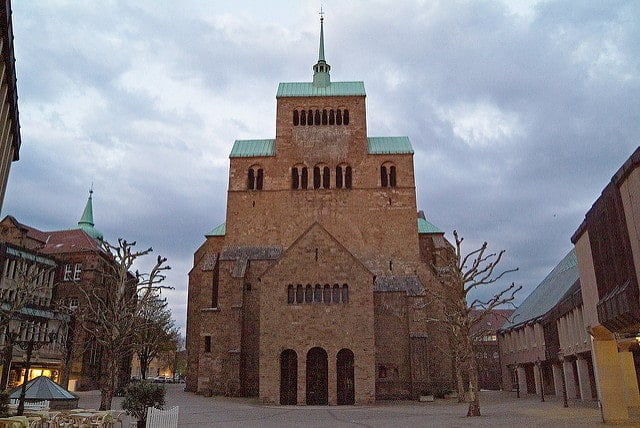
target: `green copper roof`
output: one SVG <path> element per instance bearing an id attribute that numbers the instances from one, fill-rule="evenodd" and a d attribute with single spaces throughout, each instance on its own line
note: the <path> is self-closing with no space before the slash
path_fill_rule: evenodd
<path id="1" fill-rule="evenodd" d="M 435 233 L 443 233 L 441 230 L 430 222 L 424 219 L 420 218 L 417 219 L 418 229 L 418 234 Z"/>
<path id="2" fill-rule="evenodd" d="M 275 139 L 262 139 L 260 140 L 236 140 L 230 154 L 230 158 L 237 157 L 252 157 L 275 156 Z"/>
<path id="3" fill-rule="evenodd" d="M 414 152 L 411 144 L 409 138 L 405 136 L 399 137 L 368 137 L 368 154 L 413 154 Z"/>
<path id="4" fill-rule="evenodd" d="M 337 96 L 366 96 L 364 86 L 364 82 L 359 81 L 353 82 L 332 82 L 327 85 L 329 86 L 321 87 L 314 86 L 312 82 L 284 82 L 279 84 L 278 90 L 276 96 L 277 98 L 284 97 L 304 97 Z"/>
<path id="5" fill-rule="evenodd" d="M 86 204 L 81 218 L 76 229 L 82 229 L 90 236 L 95 240 L 99 240 L 103 239 L 102 233 L 94 227 L 92 205 L 92 196 L 93 190 L 90 190 L 88 199 Z"/>
<path id="6" fill-rule="evenodd" d="M 209 237 L 210 236 L 224 236 L 226 232 L 226 223 L 223 223 L 218 226 L 205 235 L 205 236 Z"/>

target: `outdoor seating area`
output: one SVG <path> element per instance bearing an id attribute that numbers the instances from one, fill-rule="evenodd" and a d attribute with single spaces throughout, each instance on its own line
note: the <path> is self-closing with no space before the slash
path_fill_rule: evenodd
<path id="1" fill-rule="evenodd" d="M 116 426 L 123 427 L 123 418 L 124 412 L 112 411 L 99 411 L 92 409 L 74 409 L 72 410 L 59 411 L 35 410 L 25 410 L 24 416 L 13 416 L 5 418 L 0 418 L 0 428 L 81 428 L 102 427 L 111 428 Z"/>

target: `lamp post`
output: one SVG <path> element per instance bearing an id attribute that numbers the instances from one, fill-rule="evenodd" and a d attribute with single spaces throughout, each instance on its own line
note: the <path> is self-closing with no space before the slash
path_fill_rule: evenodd
<path id="1" fill-rule="evenodd" d="M 39 327 L 34 330 L 33 326 L 28 332 L 20 320 L 10 320 L 7 336 L 12 346 L 17 345 L 22 349 L 26 351 L 25 366 L 25 374 L 23 379 L 17 412 L 19 416 L 23 415 L 26 391 L 26 386 L 31 365 L 31 360 L 34 350 L 36 351 L 42 347 L 56 341 L 61 322 L 54 313 L 54 317 L 47 320 L 47 326 L 43 335 L 41 333 Z"/>

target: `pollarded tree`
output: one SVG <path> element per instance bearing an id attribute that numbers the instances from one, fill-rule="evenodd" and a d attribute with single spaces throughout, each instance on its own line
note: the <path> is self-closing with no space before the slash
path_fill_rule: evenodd
<path id="1" fill-rule="evenodd" d="M 144 308 L 140 311 L 139 318 L 138 327 L 133 338 L 134 349 L 139 359 L 142 379 L 146 379 L 149 365 L 155 359 L 173 351 L 175 351 L 178 332 L 165 299 L 155 296 L 148 300 Z"/>
<path id="2" fill-rule="evenodd" d="M 102 352 L 101 377 L 101 399 L 100 410 L 107 410 L 111 408 L 111 402 L 117 388 L 121 362 L 133 353 L 133 339 L 139 328 L 140 317 L 150 301 L 163 289 L 172 288 L 161 284 L 165 278 L 165 273 L 170 267 L 166 265 L 166 258 L 158 256 L 155 264 L 149 273 L 130 272 L 135 262 L 152 252 L 152 248 L 140 251 L 133 250 L 137 243 L 119 239 L 117 245 L 112 245 L 105 241 L 101 242 L 103 249 L 108 255 L 109 262 L 103 263 L 99 268 L 100 283 L 81 283 L 80 288 L 85 298 L 79 316 L 82 328 L 100 345 Z"/>
<path id="3" fill-rule="evenodd" d="M 514 272 L 519 269 L 499 270 L 498 266 L 505 252 L 503 249 L 497 253 L 490 252 L 486 242 L 479 248 L 463 256 L 462 251 L 462 238 L 454 231 L 455 244 L 454 253 L 446 262 L 446 267 L 438 270 L 443 280 L 443 288 L 435 293 L 435 300 L 439 301 L 443 316 L 441 320 L 449 327 L 454 364 L 457 376 L 459 393 L 464 395 L 462 379 L 468 379 L 468 396 L 469 406 L 467 416 L 480 416 L 478 368 L 473 346 L 476 339 L 473 327 L 496 308 L 512 303 L 516 294 L 522 287 L 512 283 L 507 287 L 497 292 L 479 289 L 493 286 L 508 273 Z M 472 291 L 492 296 L 486 299 L 477 298 L 469 303 L 469 295 Z"/>

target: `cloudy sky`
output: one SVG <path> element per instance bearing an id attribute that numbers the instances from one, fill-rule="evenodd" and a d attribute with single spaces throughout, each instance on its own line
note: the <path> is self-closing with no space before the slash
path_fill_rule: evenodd
<path id="1" fill-rule="evenodd" d="M 494 248 L 508 251 L 503 266 L 521 268 L 508 279 L 524 285 L 521 301 L 571 248 L 570 237 L 609 179 L 640 143 L 640 5 L 639 1 L 539 1 L 324 0 L 326 56 L 333 80 L 364 80 L 367 94 L 369 136 L 409 135 L 414 147 L 418 205 L 449 237 L 456 228 L 473 248 L 485 240 Z M 70 228 L 78 221 L 93 182 L 95 223 L 109 241 L 122 236 L 169 258 L 172 269 L 167 282 L 176 289 L 168 294 L 178 324 L 185 323 L 188 274 L 194 253 L 208 231 L 225 220 L 228 155 L 235 139 L 275 137 L 275 92 L 280 81 L 310 81 L 317 56 L 320 2 L 302 1 L 127 1 L 17 0 L 12 3 L 22 143 L 19 161 L 13 164 L 3 212 L 44 231 Z"/>

